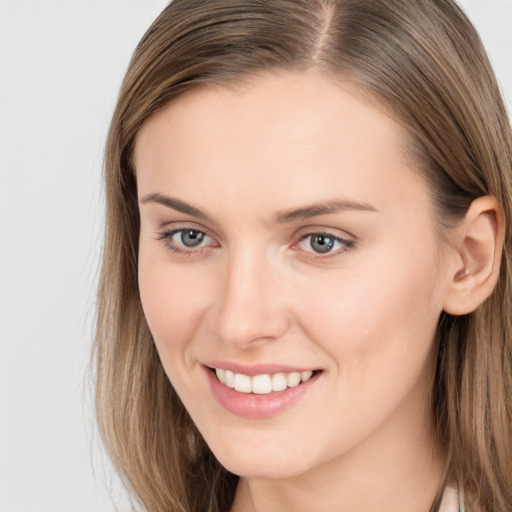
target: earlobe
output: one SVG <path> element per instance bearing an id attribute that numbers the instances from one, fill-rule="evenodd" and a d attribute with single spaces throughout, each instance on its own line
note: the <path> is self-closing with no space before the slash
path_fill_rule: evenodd
<path id="1" fill-rule="evenodd" d="M 474 200 L 460 225 L 456 229 L 456 242 L 457 252 L 453 259 L 449 281 L 444 303 L 444 312 L 457 316 L 467 314 L 473 311 L 492 293 L 498 278 L 505 228 L 505 222 L 502 210 L 496 199 L 491 196 L 484 196 Z"/>

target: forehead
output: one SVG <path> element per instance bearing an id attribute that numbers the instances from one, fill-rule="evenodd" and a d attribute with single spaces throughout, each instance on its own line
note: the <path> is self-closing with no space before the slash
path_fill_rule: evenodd
<path id="1" fill-rule="evenodd" d="M 229 85 L 206 84 L 198 86 L 182 94 L 156 113 L 144 124 L 137 137 L 136 150 L 142 144 L 147 144 L 149 139 L 156 142 L 164 124 L 170 132 L 173 128 L 175 137 L 204 139 L 202 131 L 206 131 L 209 139 L 231 135 L 243 140 L 244 135 L 253 136 L 257 130 L 261 136 L 277 134 L 280 140 L 296 140 L 301 143 L 313 142 L 313 138 L 321 129 L 327 142 L 327 135 L 335 135 L 341 128 L 340 121 L 350 124 L 354 135 L 361 129 L 368 131 L 375 129 L 393 138 L 393 142 L 402 143 L 409 138 L 406 132 L 386 114 L 379 103 L 347 81 L 340 82 L 312 68 L 305 72 L 283 72 L 271 74 L 257 75 L 241 84 Z"/>
<path id="2" fill-rule="evenodd" d="M 309 201 L 314 194 L 322 198 L 334 187 L 344 196 L 356 195 L 361 202 L 380 196 L 379 202 L 393 195 L 384 193 L 394 187 L 396 192 L 403 195 L 404 189 L 396 186 L 398 181 L 407 188 L 406 180 L 424 188 L 424 184 L 405 156 L 409 137 L 403 128 L 380 108 L 346 84 L 340 84 L 312 70 L 307 72 L 257 77 L 243 87 L 201 86 L 179 97 L 149 119 L 138 134 L 135 151 L 135 164 L 140 195 L 167 189 L 186 194 L 192 188 L 214 186 L 218 193 L 237 194 L 250 191 L 268 195 L 269 189 L 285 191 L 279 198 L 283 201 Z"/>

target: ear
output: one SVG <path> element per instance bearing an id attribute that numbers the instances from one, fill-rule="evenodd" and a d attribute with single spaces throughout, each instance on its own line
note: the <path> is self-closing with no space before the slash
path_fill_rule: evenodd
<path id="1" fill-rule="evenodd" d="M 454 238 L 456 250 L 450 268 L 449 281 L 443 308 L 446 313 L 457 316 L 467 314 L 475 310 L 492 292 L 497 282 L 503 245 L 505 226 L 505 220 L 501 207 L 495 198 L 491 196 L 483 196 L 473 201 L 461 224 L 455 229 L 456 233 Z"/>

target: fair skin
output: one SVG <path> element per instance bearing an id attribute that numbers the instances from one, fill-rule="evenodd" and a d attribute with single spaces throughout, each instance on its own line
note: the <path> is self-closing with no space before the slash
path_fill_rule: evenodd
<path id="1" fill-rule="evenodd" d="M 223 465 L 241 477 L 232 511 L 392 511 L 425 512 L 431 505 L 440 483 L 446 459 L 434 440 L 430 403 L 436 325 L 442 309 L 459 306 L 468 261 L 484 261 L 459 250 L 476 218 L 487 239 L 496 225 L 489 204 L 481 204 L 467 221 L 463 235 L 455 233 L 448 244 L 436 228 L 428 187 L 403 153 L 406 135 L 395 121 L 351 90 L 313 71 L 257 77 L 242 89 L 206 85 L 179 97 L 145 123 L 136 140 L 135 162 L 141 219 L 139 259 L 139 280 L 142 305 L 165 371 L 206 442 Z M 227 407 L 211 390 L 224 386 L 209 368 L 214 366 L 251 375 L 296 369 L 314 372 L 312 378 L 292 389 L 306 390 L 284 408 L 272 409 L 277 391 L 255 397 L 229 388 Z M 229 409 L 240 401 L 240 410 Z"/>

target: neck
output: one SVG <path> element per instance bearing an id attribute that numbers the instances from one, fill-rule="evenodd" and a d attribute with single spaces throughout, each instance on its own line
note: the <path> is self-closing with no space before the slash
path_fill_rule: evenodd
<path id="1" fill-rule="evenodd" d="M 285 479 L 241 478 L 231 512 L 279 512 L 283 510 L 329 512 L 333 510 L 340 512 L 366 512 L 373 509 L 382 512 L 395 512 L 402 509 L 411 512 L 428 512 L 433 504 L 444 474 L 446 456 L 435 442 L 430 412 L 426 406 L 421 414 L 413 415 L 406 411 L 397 413 L 392 420 L 371 437 L 338 458 L 317 466 L 305 473 Z"/>

